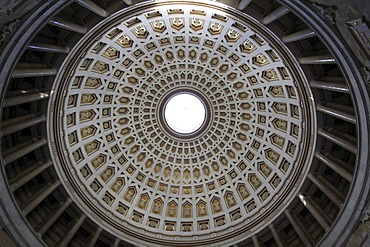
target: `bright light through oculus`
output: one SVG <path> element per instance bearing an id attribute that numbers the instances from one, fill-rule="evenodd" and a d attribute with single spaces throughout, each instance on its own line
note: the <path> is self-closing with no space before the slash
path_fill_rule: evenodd
<path id="1" fill-rule="evenodd" d="M 166 121 L 170 128 L 179 133 L 186 134 L 191 133 L 199 129 L 202 125 L 205 119 L 205 108 L 203 104 L 199 98 L 190 94 L 178 94 L 170 99 L 167 103 L 165 109 L 165 117 Z"/>

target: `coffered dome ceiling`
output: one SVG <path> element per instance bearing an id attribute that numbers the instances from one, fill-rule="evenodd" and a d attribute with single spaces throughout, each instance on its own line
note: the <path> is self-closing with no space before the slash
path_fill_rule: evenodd
<path id="1" fill-rule="evenodd" d="M 35 23 L 34 34 L 28 34 L 27 49 L 19 51 L 21 59 L 13 58 L 15 66 L 9 68 L 11 78 L 4 89 L 1 132 L 4 179 L 0 181 L 6 213 L 0 208 L 0 218 L 14 222 L 14 231 L 31 246 L 109 246 L 231 246 L 310 246 L 328 243 L 343 243 L 346 229 L 340 225 L 354 220 L 353 209 L 364 205 L 360 192 L 366 194 L 366 163 L 368 152 L 366 144 L 368 129 L 361 119 L 366 119 L 365 108 L 367 98 L 360 93 L 361 79 L 351 67 L 354 63 L 329 28 L 323 29 L 316 17 L 301 16 L 287 7 L 295 9 L 301 2 L 239 1 L 239 10 L 214 1 L 167 0 L 138 3 L 129 7 L 105 1 L 82 0 L 71 2 L 59 0 L 48 8 L 57 12 L 48 14 L 48 24 Z"/>
<path id="2" fill-rule="evenodd" d="M 210 243 L 219 239 L 228 243 L 230 238 L 244 238 L 267 224 L 283 210 L 296 192 L 311 162 L 315 120 L 312 98 L 306 80 L 297 62 L 282 43 L 252 18 L 231 10 L 226 10 L 217 5 L 194 3 L 176 3 L 166 2 L 158 6 L 148 4 L 120 12 L 96 26 L 70 54 L 57 77 L 49 107 L 49 129 L 50 143 L 59 174 L 74 199 L 101 224 L 113 233 L 154 243 L 168 244 L 175 235 L 178 241 L 193 245 Z M 205 106 L 206 120 L 199 129 L 186 135 L 173 130 L 166 123 L 164 110 L 169 98 L 182 93 L 196 95 Z"/>

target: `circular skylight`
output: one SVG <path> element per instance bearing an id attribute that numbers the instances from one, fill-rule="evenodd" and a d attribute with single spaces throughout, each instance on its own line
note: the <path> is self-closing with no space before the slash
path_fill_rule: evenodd
<path id="1" fill-rule="evenodd" d="M 179 133 L 184 134 L 188 134 L 193 132 L 199 129 L 202 125 L 205 119 L 205 108 L 203 104 L 199 98 L 193 95 L 184 93 L 176 95 L 169 100 L 166 105 L 164 114 L 167 123 L 171 129 Z"/>

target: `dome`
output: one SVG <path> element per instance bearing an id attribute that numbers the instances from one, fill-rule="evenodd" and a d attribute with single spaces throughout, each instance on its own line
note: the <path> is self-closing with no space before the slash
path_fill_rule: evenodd
<path id="1" fill-rule="evenodd" d="M 272 246 L 325 245 L 326 241 L 346 242 L 349 236 L 342 224 L 352 218 L 354 227 L 358 218 L 350 216 L 351 208 L 366 198 L 368 185 L 365 179 L 368 173 L 359 172 L 366 164 L 368 150 L 363 150 L 360 143 L 366 143 L 368 130 L 361 122 L 367 119 L 364 108 L 369 97 L 358 92 L 361 79 L 352 56 L 339 49 L 344 44 L 325 26 L 319 26 L 307 5 L 301 16 L 297 11 L 304 5 L 287 1 L 272 4 L 268 1 L 231 1 L 227 2 L 179 0 L 175 1 L 166 0 L 112 5 L 108 0 L 103 7 L 92 1 L 82 0 L 76 2 L 44 7 L 43 11 L 50 10 L 48 24 L 44 25 L 44 19 L 35 16 L 34 30 L 20 36 L 31 40 L 14 66 L 3 96 L 2 147 L 5 198 L 7 212 L 16 216 L 15 221 L 26 222 L 13 229 L 26 229 L 15 242 L 51 246 L 58 245 L 83 246 L 86 241 L 92 246 L 114 245 L 119 246 L 245 246 L 250 244 Z M 362 186 L 364 195 L 352 193 Z M 67 16 L 79 19 L 74 21 Z"/>
<path id="2" fill-rule="evenodd" d="M 93 211 L 110 231 L 146 241 L 150 244 L 167 245 L 175 235 L 178 242 L 190 245 L 209 244 L 220 238 L 225 243 L 238 232 L 252 231 L 265 225 L 285 207 L 302 182 L 299 177 L 304 176 L 311 163 L 315 118 L 311 93 L 297 61 L 275 37 L 250 17 L 235 19 L 235 11 L 220 11 L 216 4 L 203 4 L 162 2 L 160 6 L 149 4 L 138 5 L 140 15 L 131 7 L 132 16 L 123 10 L 99 24 L 84 37 L 67 58 L 56 78 L 49 107 L 49 134 L 54 160 L 63 182 L 73 187 L 72 197 L 89 211 Z M 168 109 L 182 105 L 178 97 L 185 97 L 188 103 L 194 96 L 205 113 L 195 131 L 180 131 L 172 127 L 166 116 Z M 196 122 L 194 108 L 186 117 Z"/>

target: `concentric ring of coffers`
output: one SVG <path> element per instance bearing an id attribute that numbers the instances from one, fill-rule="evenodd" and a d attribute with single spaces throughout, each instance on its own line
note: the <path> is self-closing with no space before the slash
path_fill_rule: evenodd
<path id="1" fill-rule="evenodd" d="M 311 162 L 314 142 L 314 114 L 312 98 L 301 70 L 287 49 L 267 30 L 249 17 L 216 4 L 181 1 L 177 4 L 164 1 L 160 4 L 146 3 L 115 14 L 89 32 L 68 57 L 56 80 L 49 115 L 50 147 L 53 153 L 59 176 L 68 189 L 71 196 L 88 215 L 105 229 L 125 240 L 145 244 L 172 245 L 173 240 L 191 245 L 207 244 L 217 241 L 232 243 L 247 237 L 278 216 L 296 193 Z M 185 138 L 174 135 L 163 126 L 161 104 L 169 94 L 189 91 L 204 98 L 208 118 L 199 133 Z"/>

